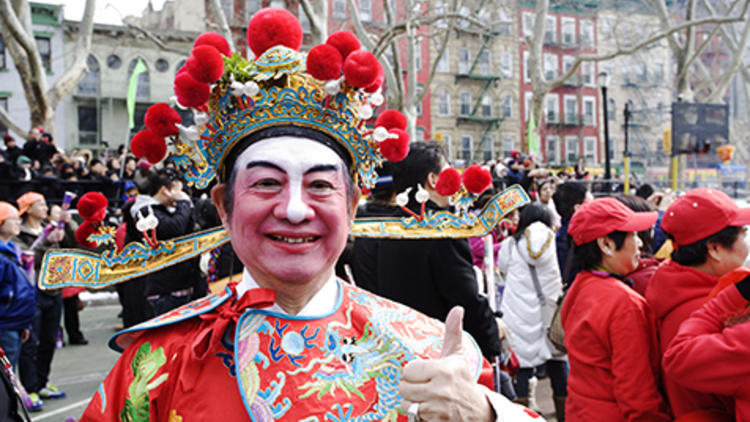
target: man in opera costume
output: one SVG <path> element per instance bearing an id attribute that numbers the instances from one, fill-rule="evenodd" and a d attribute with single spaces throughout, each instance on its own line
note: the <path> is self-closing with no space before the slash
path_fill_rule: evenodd
<path id="1" fill-rule="evenodd" d="M 211 33 L 199 37 L 185 70 L 177 73 L 175 84 L 178 104 L 194 109 L 197 127 L 181 127 L 179 136 L 170 130 L 179 120 L 163 105 L 146 117 L 147 133 L 138 133 L 130 145 L 135 154 L 157 162 L 165 157 L 164 136 L 174 148 L 172 155 L 197 185 L 215 176 L 220 180 L 210 193 L 244 269 L 240 283 L 231 283 L 220 293 L 203 298 L 117 334 L 109 344 L 123 354 L 94 395 L 81 421 L 367 421 L 382 420 L 525 421 L 539 417 L 484 387 L 492 383 L 488 365 L 472 338 L 461 330 L 462 309 L 454 308 L 445 325 L 402 305 L 383 299 L 335 278 L 334 265 L 345 245 L 360 194 L 358 185 L 372 185 L 381 158 L 402 159 L 409 144 L 399 118 L 392 113 L 371 132 L 363 124 L 381 102 L 382 69 L 373 55 L 362 49 L 353 34 L 338 32 L 305 56 L 297 51 L 303 35 L 297 19 L 284 9 L 262 9 L 250 20 L 247 39 L 257 58 L 250 62 L 231 52 L 222 37 Z M 196 150 L 185 148 L 187 139 L 196 142 Z"/>

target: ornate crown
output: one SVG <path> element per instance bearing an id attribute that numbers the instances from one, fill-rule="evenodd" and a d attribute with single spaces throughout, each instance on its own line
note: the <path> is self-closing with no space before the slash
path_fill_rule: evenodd
<path id="1" fill-rule="evenodd" d="M 182 108 L 193 107 L 196 126 L 181 126 L 179 115 L 163 102 L 151 107 L 145 119 L 147 129 L 136 134 L 130 146 L 136 156 L 144 156 L 153 162 L 162 160 L 166 154 L 165 137 L 172 148 L 169 159 L 185 172 L 187 181 L 202 189 L 217 175 L 222 182 L 226 175 L 227 157 L 241 141 L 266 128 L 289 126 L 312 129 L 328 136 L 346 152 L 352 174 L 360 185 L 371 187 L 377 178 L 376 169 L 385 157 L 393 161 L 403 159 L 408 151 L 409 138 L 406 134 L 406 119 L 392 110 L 384 113 L 391 117 L 376 120 L 376 130 L 367 130 L 364 123 L 373 116 L 373 110 L 384 102 L 381 92 L 383 70 L 371 53 L 361 49 L 354 35 L 347 32 L 333 33 L 325 44 L 318 45 L 307 54 L 297 51 L 301 43 L 301 26 L 293 14 L 281 9 L 262 9 L 252 18 L 248 27 L 248 44 L 258 56 L 255 60 L 247 60 L 237 53 L 231 53 L 225 40 L 219 34 L 207 33 L 197 39 L 191 56 L 175 78 L 175 102 Z"/>

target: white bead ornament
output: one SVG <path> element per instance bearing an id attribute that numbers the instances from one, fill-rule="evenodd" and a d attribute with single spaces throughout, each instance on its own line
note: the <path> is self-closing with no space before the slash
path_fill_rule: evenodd
<path id="1" fill-rule="evenodd" d="M 209 119 L 207 113 L 206 113 L 199 111 L 195 111 L 194 109 L 194 121 L 197 126 L 202 126 L 208 123 Z"/>
<path id="2" fill-rule="evenodd" d="M 370 98 L 370 102 L 373 106 L 377 107 L 383 104 L 384 102 L 384 98 L 379 89 L 377 92 L 373 94 Z"/>
<path id="3" fill-rule="evenodd" d="M 418 184 L 417 191 L 415 195 L 415 198 L 417 202 L 421 204 L 427 202 L 428 199 L 429 201 L 429 193 L 423 188 L 421 184 Z"/>
<path id="4" fill-rule="evenodd" d="M 402 207 L 406 206 L 408 203 L 409 199 L 408 195 L 412 188 L 410 187 L 404 191 L 400 193 L 396 196 L 396 204 Z"/>
<path id="5" fill-rule="evenodd" d="M 359 117 L 365 120 L 369 119 L 372 117 L 373 113 L 373 108 L 368 105 L 363 105 L 359 107 L 358 112 Z"/>
<path id="6" fill-rule="evenodd" d="M 384 127 L 380 126 L 381 127 L 376 127 L 373 132 L 373 139 L 378 142 L 381 142 L 389 138 L 389 134 L 388 130 Z"/>
<path id="7" fill-rule="evenodd" d="M 326 93 L 330 96 L 333 96 L 339 93 L 340 89 L 340 80 L 331 80 L 325 83 L 325 89 Z"/>
<path id="8" fill-rule="evenodd" d="M 248 81 L 243 85 L 242 92 L 245 96 L 250 97 L 257 95 L 260 89 L 257 83 L 253 81 Z"/>

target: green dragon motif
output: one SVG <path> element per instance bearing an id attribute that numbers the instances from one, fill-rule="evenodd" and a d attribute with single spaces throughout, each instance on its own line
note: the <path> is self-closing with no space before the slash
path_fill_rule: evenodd
<path id="1" fill-rule="evenodd" d="M 152 351 L 150 342 L 146 342 L 140 346 L 131 364 L 134 378 L 128 389 L 128 397 L 125 398 L 125 403 L 120 415 L 121 421 L 132 422 L 149 422 L 149 391 L 154 389 L 167 380 L 168 374 L 164 373 L 152 381 L 157 372 L 167 361 L 163 347 L 159 347 Z"/>

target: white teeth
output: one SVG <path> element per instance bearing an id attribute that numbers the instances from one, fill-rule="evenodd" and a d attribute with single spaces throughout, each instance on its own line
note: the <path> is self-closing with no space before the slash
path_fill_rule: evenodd
<path id="1" fill-rule="evenodd" d="M 296 238 L 290 238 L 282 236 L 269 235 L 272 239 L 277 241 L 281 241 L 292 244 L 296 244 L 315 241 L 313 240 L 317 239 L 314 237 Z"/>

